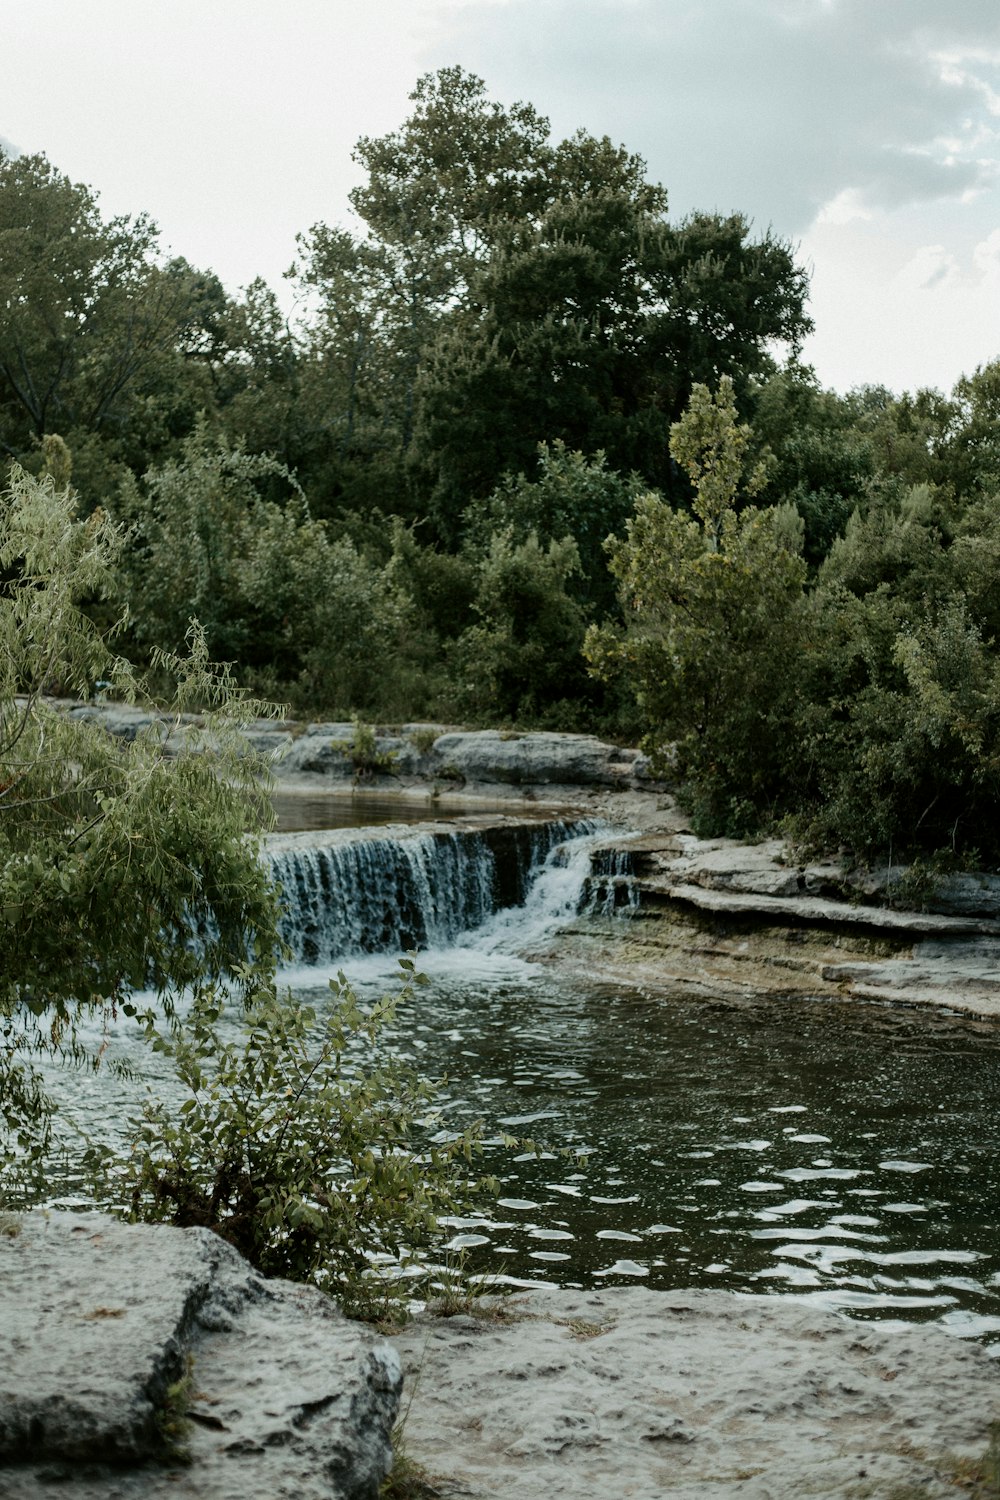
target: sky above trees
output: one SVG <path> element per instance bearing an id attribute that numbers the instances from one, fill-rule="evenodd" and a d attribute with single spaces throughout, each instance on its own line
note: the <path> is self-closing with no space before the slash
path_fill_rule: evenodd
<path id="1" fill-rule="evenodd" d="M 840 388 L 880 381 L 897 390 L 931 384 L 943 388 L 1000 352 L 1000 11 L 993 0 L 900 0 L 888 5 L 865 0 L 672 0 L 284 0 L 161 0 L 153 7 L 122 0 L 33 0 L 31 6 L 0 0 L 5 67 L 0 140 L 27 152 L 43 151 L 67 174 L 96 188 L 107 213 L 150 211 L 171 248 L 236 288 L 261 274 L 276 288 L 293 257 L 295 236 L 319 220 L 349 222 L 347 193 L 363 175 L 350 156 L 357 138 L 395 129 L 409 112 L 408 94 L 421 73 L 457 62 L 485 78 L 490 93 L 506 103 L 525 98 L 551 119 L 557 137 L 582 126 L 641 153 L 668 191 L 672 218 L 694 210 L 740 211 L 794 241 L 812 274 L 812 311 L 818 328 L 804 350 L 823 382 Z"/>

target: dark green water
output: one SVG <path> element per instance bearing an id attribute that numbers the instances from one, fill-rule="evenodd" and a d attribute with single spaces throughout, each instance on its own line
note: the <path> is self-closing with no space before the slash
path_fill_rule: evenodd
<path id="1" fill-rule="evenodd" d="M 453 1248 L 466 1247 L 471 1267 L 499 1277 L 577 1286 L 632 1282 L 660 1288 L 711 1286 L 805 1296 L 867 1316 L 938 1319 L 958 1333 L 1000 1336 L 1000 1174 L 996 1137 L 1000 1102 L 1000 1032 L 932 1014 L 821 1002 L 734 1006 L 643 995 L 510 963 L 507 973 L 480 973 L 473 953 L 467 964 L 456 954 L 425 958 L 433 985 L 420 993 L 397 1045 L 429 1074 L 448 1077 L 446 1118 L 457 1127 L 473 1119 L 546 1144 L 543 1158 L 491 1148 L 486 1159 L 503 1183 L 500 1202 L 484 1215 L 454 1223 Z"/>
<path id="2" fill-rule="evenodd" d="M 466 1251 L 470 1268 L 504 1281 L 584 1286 L 632 1282 L 663 1289 L 705 1286 L 806 1297 L 866 1317 L 936 1320 L 958 1334 L 1000 1339 L 1000 1170 L 997 1147 L 1000 1106 L 1000 1028 L 928 1012 L 829 1002 L 776 1001 L 744 1005 L 671 998 L 581 978 L 563 969 L 556 940 L 550 964 L 526 963 L 518 953 L 542 951 L 576 907 L 589 859 L 583 844 L 573 858 L 552 862 L 534 884 L 525 908 L 500 913 L 457 945 L 420 955 L 431 981 L 401 1016 L 390 1045 L 443 1084 L 444 1121 L 452 1129 L 482 1119 L 488 1142 L 504 1131 L 545 1144 L 542 1156 L 488 1145 L 485 1166 L 502 1180 L 499 1201 L 474 1217 L 449 1224 L 452 1248 Z M 63 1076 L 61 1092 L 83 1125 L 117 1134 L 145 1091 L 103 1072 Z M 156 1092 L 171 1093 L 162 1065 L 121 1025 L 108 1038 L 109 1055 L 130 1059 Z M 344 956 L 340 963 L 365 996 L 394 987 L 394 959 Z M 325 972 L 301 967 L 285 976 L 297 994 L 320 1007 L 328 996 Z"/>
<path id="3" fill-rule="evenodd" d="M 432 800 L 429 796 L 413 799 L 380 795 L 368 792 L 347 790 L 336 793 L 276 789 L 271 796 L 278 831 L 293 831 L 375 827 L 407 823 L 421 823 L 467 817 L 470 813 L 483 814 L 511 813 L 511 804 L 484 801 L 473 804 L 442 798 Z"/>

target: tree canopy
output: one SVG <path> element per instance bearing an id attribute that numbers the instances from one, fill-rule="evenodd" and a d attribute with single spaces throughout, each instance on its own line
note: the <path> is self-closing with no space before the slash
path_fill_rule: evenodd
<path id="1" fill-rule="evenodd" d="M 990 687 L 1000 619 L 993 569 L 1000 474 L 1000 361 L 986 361 L 950 391 L 824 390 L 799 355 L 809 327 L 807 278 L 793 247 L 736 212 L 670 217 L 667 192 L 628 147 L 581 129 L 560 140 L 531 102 L 500 103 L 477 76 L 453 66 L 419 78 L 399 128 L 358 142 L 351 223 L 331 216 L 301 233 L 290 274 L 295 308 L 259 279 L 234 295 L 180 258 L 166 259 L 147 215 L 105 216 L 92 189 L 72 182 L 42 157 L 0 158 L 0 451 L 4 465 L 76 490 L 81 517 L 99 512 L 129 531 L 107 568 L 130 611 L 116 647 L 137 669 L 153 668 L 198 614 L 207 643 L 243 690 L 281 697 L 308 715 L 533 723 L 649 737 L 684 774 L 709 827 L 793 818 L 806 836 L 871 852 L 890 837 L 972 858 L 966 803 L 991 827 Z M 96 587 L 85 616 L 108 625 L 115 611 Z M 589 627 L 594 678 L 579 650 Z"/>

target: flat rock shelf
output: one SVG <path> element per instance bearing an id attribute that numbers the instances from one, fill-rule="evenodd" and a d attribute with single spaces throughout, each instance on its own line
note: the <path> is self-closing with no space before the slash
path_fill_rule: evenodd
<path id="1" fill-rule="evenodd" d="M 474 1500 L 731 1500 L 799 1500 L 808 1496 L 849 1500 L 920 1496 L 922 1500 L 954 1500 L 963 1476 L 984 1454 L 1000 1410 L 1000 1380 L 985 1351 L 926 1329 L 862 1325 L 785 1300 L 712 1292 L 655 1293 L 642 1289 L 612 1288 L 595 1292 L 535 1291 L 499 1304 L 493 1316 L 420 1317 L 393 1340 L 403 1356 L 407 1394 L 404 1403 L 406 1452 L 425 1466 L 436 1495 Z"/>

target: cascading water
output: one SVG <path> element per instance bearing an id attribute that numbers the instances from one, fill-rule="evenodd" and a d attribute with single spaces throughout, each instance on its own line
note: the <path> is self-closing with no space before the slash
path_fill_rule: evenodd
<path id="1" fill-rule="evenodd" d="M 566 921 L 586 902 L 590 872 L 590 843 L 599 825 L 583 820 L 495 826 L 477 830 L 445 831 L 426 830 L 324 841 L 308 834 L 287 839 L 269 856 L 287 908 L 282 930 L 295 964 L 325 965 L 354 955 L 449 947 L 477 930 L 483 943 L 497 941 L 515 925 L 519 943 L 530 943 L 559 916 Z M 529 912 L 523 907 L 530 890 L 534 894 Z"/>
<path id="2" fill-rule="evenodd" d="M 399 989 L 397 956 L 415 940 L 428 981 L 408 999 L 385 1034 L 385 1046 L 440 1085 L 442 1129 L 485 1122 L 486 1166 L 503 1185 L 496 1204 L 471 1217 L 446 1220 L 470 1266 L 502 1284 L 600 1286 L 637 1280 L 662 1291 L 703 1286 L 788 1294 L 862 1316 L 933 1320 L 963 1336 L 1000 1339 L 995 1123 L 1000 1105 L 1000 1037 L 973 1023 L 842 1003 L 740 999 L 659 990 L 650 966 L 628 967 L 623 944 L 622 983 L 587 974 L 589 936 L 578 926 L 554 955 L 548 939 L 578 916 L 627 913 L 635 891 L 627 845 L 587 824 L 500 824 L 489 826 L 280 836 L 270 857 L 284 884 L 297 965 L 285 968 L 281 984 L 322 1014 L 331 969 L 344 968 L 363 1003 Z M 123 1016 L 106 1033 L 99 1018 L 81 1019 L 81 1040 L 131 1070 L 60 1074 L 64 1116 L 98 1139 L 115 1139 L 147 1094 L 181 1102 L 169 1064 Z M 528 1130 L 545 1148 L 511 1154 L 503 1134 Z M 79 1180 L 67 1168 L 60 1202 Z M 234 1005 L 228 1018 L 236 1036 L 241 1017 Z"/>

